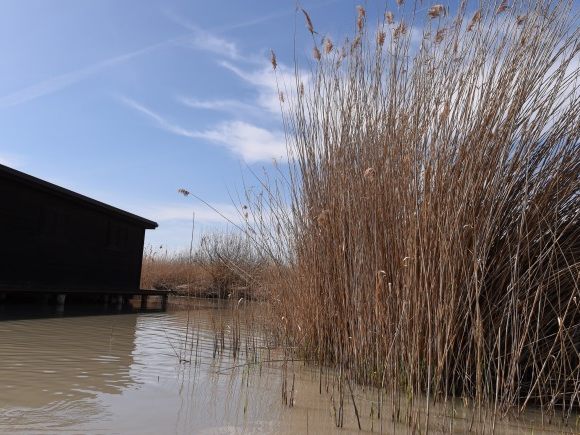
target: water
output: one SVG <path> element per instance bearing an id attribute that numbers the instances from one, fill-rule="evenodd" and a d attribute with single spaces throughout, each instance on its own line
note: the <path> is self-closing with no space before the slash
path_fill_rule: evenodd
<path id="1" fill-rule="evenodd" d="M 253 332 L 261 306 L 239 307 L 225 306 L 209 301 L 197 301 L 190 310 L 172 309 L 163 313 L 140 313 L 62 317 L 23 318 L 0 321 L 0 433 L 172 434 L 289 433 L 360 433 L 350 396 L 344 398 L 344 428 L 336 429 L 334 409 L 338 406 L 336 385 L 329 373 L 324 371 L 321 382 L 319 369 L 296 362 L 283 369 L 283 354 Z M 403 423 L 393 424 L 384 404 L 383 418 L 378 420 L 374 392 L 354 388 L 354 393 L 363 432 L 409 433 L 409 426 Z M 538 415 L 530 414 L 525 421 L 513 422 L 504 421 L 496 426 L 496 433 L 573 433 L 574 429 L 551 426 L 538 427 L 541 421 Z M 468 414 L 458 411 L 453 420 L 438 417 L 436 408 L 431 419 L 431 430 L 449 430 L 461 434 L 469 424 Z M 288 396 L 285 403 L 282 396 L 285 377 Z M 292 397 L 294 406 L 287 406 Z"/>

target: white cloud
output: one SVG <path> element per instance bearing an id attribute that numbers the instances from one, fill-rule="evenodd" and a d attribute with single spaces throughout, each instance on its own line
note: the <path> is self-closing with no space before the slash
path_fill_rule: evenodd
<path id="1" fill-rule="evenodd" d="M 236 154 L 241 156 L 249 163 L 266 160 L 274 158 L 278 159 L 285 156 L 286 152 L 286 147 L 284 134 L 278 131 L 270 131 L 242 121 L 231 121 L 222 123 L 216 128 L 196 133 L 198 137 L 206 139 L 215 143 L 223 145 Z"/>
<path id="2" fill-rule="evenodd" d="M 193 139 L 203 139 L 226 148 L 249 163 L 283 157 L 286 149 L 284 134 L 278 130 L 270 131 L 243 121 L 229 121 L 220 123 L 214 128 L 202 131 L 189 130 L 171 122 L 155 112 L 139 103 L 122 96 L 121 101 L 128 106 L 152 119 L 158 127 L 173 134 Z"/>
<path id="3" fill-rule="evenodd" d="M 281 111 L 280 102 L 280 92 L 284 92 L 285 88 L 288 83 L 294 83 L 294 73 L 292 73 L 283 65 L 279 64 L 276 76 L 271 66 L 264 58 L 264 67 L 248 71 L 244 70 L 230 62 L 224 61 L 220 63 L 221 65 L 235 74 L 241 79 L 255 87 L 257 92 L 257 104 L 262 108 L 273 114 L 280 115 Z"/>

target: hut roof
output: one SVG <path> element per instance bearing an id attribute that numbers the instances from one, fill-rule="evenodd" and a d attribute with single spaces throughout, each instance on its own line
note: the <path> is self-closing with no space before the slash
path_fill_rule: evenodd
<path id="1" fill-rule="evenodd" d="M 64 188 L 24 173 L 0 164 L 0 178 L 5 177 L 15 179 L 22 183 L 30 186 L 36 189 L 43 191 L 77 202 L 82 205 L 108 213 L 125 219 L 138 224 L 147 229 L 153 229 L 157 227 L 157 223 L 120 209 L 96 200 Z"/>

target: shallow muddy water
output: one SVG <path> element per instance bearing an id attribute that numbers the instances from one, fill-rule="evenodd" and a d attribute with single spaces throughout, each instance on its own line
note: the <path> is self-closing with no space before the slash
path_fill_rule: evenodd
<path id="1" fill-rule="evenodd" d="M 65 316 L 32 318 L 21 313 L 15 318 L 7 319 L 5 311 L 0 322 L 0 433 L 179 434 L 283 433 L 359 433 L 351 395 L 344 397 L 344 428 L 337 430 L 335 422 L 338 398 L 332 374 L 298 362 L 284 366 L 282 353 L 251 332 L 261 306 L 239 307 L 200 300 L 187 309 L 172 307 L 167 312 L 106 315 L 89 315 L 69 310 Z M 404 422 L 393 424 L 387 398 L 382 405 L 382 418 L 378 419 L 376 393 L 355 388 L 353 393 L 363 432 L 390 433 L 409 433 L 412 429 Z M 540 426 L 541 418 L 531 412 L 524 421 L 496 423 L 495 433 L 574 433 L 572 427 Z M 449 431 L 462 434 L 470 424 L 469 413 L 455 410 L 453 419 L 442 418 L 435 408 L 430 419 L 430 431 Z M 287 395 L 283 398 L 284 384 Z"/>

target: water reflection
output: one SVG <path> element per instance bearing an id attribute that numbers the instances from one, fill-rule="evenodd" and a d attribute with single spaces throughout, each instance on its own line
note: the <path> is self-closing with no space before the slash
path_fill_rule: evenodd
<path id="1" fill-rule="evenodd" d="M 136 433 L 143 434 L 176 433 L 180 434 L 281 433 L 360 433 L 352 406 L 345 406 L 344 429 L 336 429 L 333 407 L 337 405 L 336 386 L 324 371 L 322 382 L 318 369 L 296 362 L 283 371 L 279 362 L 280 354 L 254 332 L 254 324 L 260 313 L 260 305 L 237 308 L 210 301 L 197 301 L 190 311 L 180 309 L 167 312 L 9 320 L 0 322 L 0 433 Z M 392 424 L 386 402 L 382 420 L 377 419 L 373 392 L 357 388 L 355 392 L 363 432 L 408 433 L 410 428 L 403 423 Z M 574 432 L 572 428 L 532 428 L 529 421 L 524 425 L 506 421 L 496 427 L 496 433 L 547 433 Z M 450 431 L 461 434 L 469 425 L 468 417 L 458 412 Z M 294 407 L 288 407 L 281 398 L 284 377 L 293 389 Z M 443 430 L 447 421 L 437 417 L 434 409 L 433 428 Z"/>
<path id="2" fill-rule="evenodd" d="M 136 382 L 130 375 L 135 345 L 136 317 L 132 315 L 105 316 L 4 321 L 0 323 L 0 410 L 0 428 L 14 431 L 20 428 L 26 431 L 39 425 L 43 428 L 54 430 L 102 417 L 106 411 L 100 403 L 94 400 L 98 394 L 121 394 L 122 390 L 133 387 Z"/>

